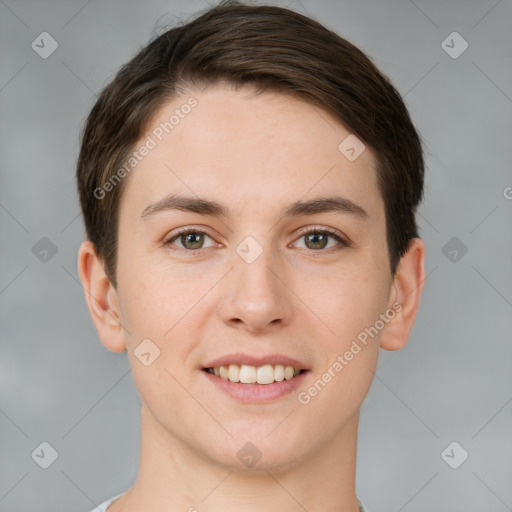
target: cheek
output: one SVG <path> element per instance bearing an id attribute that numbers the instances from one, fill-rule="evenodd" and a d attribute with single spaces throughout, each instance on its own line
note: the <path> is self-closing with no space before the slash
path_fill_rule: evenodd
<path id="1" fill-rule="evenodd" d="M 339 272 L 331 271 L 328 276 L 317 276 L 301 285 L 302 291 L 299 295 L 306 297 L 305 302 L 318 317 L 330 335 L 324 338 L 332 350 L 339 350 L 349 343 L 362 331 L 375 323 L 381 313 L 384 313 L 387 306 L 388 286 L 379 270 L 373 266 L 354 266 L 350 268 L 340 268 Z"/>
<path id="2" fill-rule="evenodd" d="M 120 275 L 119 281 L 124 299 L 121 309 L 126 330 L 125 334 L 129 359 L 134 381 L 141 399 L 145 405 L 163 424 L 178 416 L 186 405 L 186 397 L 181 386 L 189 387 L 187 365 L 188 358 L 196 343 L 190 333 L 195 331 L 197 325 L 194 313 L 201 308 L 200 298 L 204 293 L 201 287 L 192 286 L 184 280 L 174 278 L 175 272 L 162 272 L 134 262 L 129 269 L 141 269 Z"/>
<path id="3" fill-rule="evenodd" d="M 124 299 L 121 306 L 128 354 L 136 382 L 143 398 L 147 394 L 147 400 L 151 402 L 152 396 L 156 392 L 155 401 L 166 390 L 170 397 L 173 389 L 179 393 L 179 386 L 172 376 L 176 377 L 182 385 L 187 386 L 190 380 L 194 377 L 190 370 L 197 364 L 195 356 L 202 339 L 205 324 L 210 317 L 211 304 L 207 292 L 212 289 L 222 276 L 222 269 L 200 272 L 193 265 L 176 268 L 168 264 L 158 265 L 136 261 L 133 257 L 123 265 L 129 272 L 120 271 L 119 286 L 123 288 L 120 294 Z M 155 360 L 147 368 L 143 363 L 148 360 Z"/>
<path id="4" fill-rule="evenodd" d="M 120 294 L 125 298 L 122 310 L 129 331 L 143 337 L 154 338 L 160 344 L 176 329 L 180 329 L 182 320 L 189 314 L 204 294 L 204 290 L 209 281 L 206 277 L 191 273 L 191 269 L 175 268 L 168 264 L 164 265 L 155 265 L 155 263 L 136 255 L 132 255 L 124 259 L 123 263 L 119 265 L 119 286 L 123 288 Z"/>
<path id="5" fill-rule="evenodd" d="M 321 363 L 318 365 L 316 379 L 307 387 L 299 391 L 298 402 L 312 415 L 325 418 L 324 429 L 334 434 L 342 423 L 355 413 L 366 396 L 371 385 L 378 358 L 381 331 L 371 330 L 387 306 L 386 284 L 376 271 L 368 268 L 364 271 L 340 274 L 324 282 L 324 286 L 316 288 L 316 293 L 309 297 L 312 310 L 319 311 L 318 315 L 329 329 L 315 340 L 318 345 Z"/>

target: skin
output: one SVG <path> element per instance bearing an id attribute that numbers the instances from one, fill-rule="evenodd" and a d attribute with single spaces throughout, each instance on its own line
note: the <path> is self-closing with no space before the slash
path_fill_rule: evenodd
<path id="1" fill-rule="evenodd" d="M 377 187 L 374 156 L 369 147 L 352 163 L 337 148 L 350 131 L 326 112 L 296 99 L 273 93 L 254 94 L 253 89 L 217 85 L 175 98 L 158 112 L 141 141 L 193 95 L 199 104 L 140 162 L 127 178 L 120 208 L 117 290 L 111 285 L 90 241 L 82 243 L 77 264 L 93 322 L 105 347 L 114 352 L 126 351 L 141 400 L 141 447 L 139 473 L 135 485 L 109 508 L 109 512 L 198 510 L 212 512 L 277 510 L 288 511 L 356 512 L 355 471 L 359 409 L 370 387 L 380 348 L 396 351 L 406 344 L 416 316 L 425 278 L 423 241 L 414 238 L 394 277 L 390 273 L 386 239 L 384 204 Z M 303 361 L 311 371 L 299 389 L 267 404 L 243 404 L 220 390 L 207 379 L 200 369 L 214 358 L 237 352 L 255 355 L 278 353 Z M 305 406 L 298 401 L 297 394 L 309 388 L 350 346 L 359 333 L 370 326 L 398 300 L 402 310 Z M 225 204 L 234 213 L 231 219 L 175 210 L 160 212 L 141 219 L 144 209 L 171 193 L 197 196 Z M 296 201 L 331 196 L 335 191 L 365 209 L 367 219 L 346 213 L 323 212 L 290 218 L 281 217 L 280 211 Z M 338 231 L 351 245 L 345 248 L 333 237 L 323 249 L 310 244 L 300 230 L 325 227 Z M 174 239 L 175 250 L 164 242 L 180 227 L 192 227 L 207 234 L 201 251 Z M 133 352 L 147 337 L 160 349 L 160 356 L 146 367 Z M 235 250 L 247 236 L 253 236 L 264 252 L 249 264 Z M 254 467 L 248 469 L 236 455 L 247 442 L 253 443 L 263 455 Z"/>

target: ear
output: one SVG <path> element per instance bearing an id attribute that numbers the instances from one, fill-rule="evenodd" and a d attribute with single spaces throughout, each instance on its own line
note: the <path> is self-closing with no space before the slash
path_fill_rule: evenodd
<path id="1" fill-rule="evenodd" d="M 104 270 L 103 263 L 98 257 L 93 243 L 88 240 L 81 244 L 78 254 L 78 271 L 85 294 L 85 298 L 94 324 L 102 343 L 112 352 L 121 352 L 126 351 L 126 344 L 121 319 L 117 292 L 109 280 Z"/>
<path id="2" fill-rule="evenodd" d="M 425 281 L 425 270 L 424 266 L 425 252 L 425 246 L 421 238 L 412 238 L 408 249 L 400 261 L 393 281 L 394 297 L 390 300 L 389 309 L 395 311 L 395 315 L 386 325 L 382 332 L 380 345 L 383 349 L 391 351 L 403 348 L 407 342 L 417 314 Z"/>

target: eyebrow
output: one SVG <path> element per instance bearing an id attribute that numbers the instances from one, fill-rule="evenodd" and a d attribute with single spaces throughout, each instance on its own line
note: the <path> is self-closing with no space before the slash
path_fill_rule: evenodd
<path id="1" fill-rule="evenodd" d="M 155 214 L 160 212 L 176 210 L 224 218 L 232 218 L 233 215 L 229 207 L 215 201 L 197 197 L 178 195 L 169 195 L 145 208 L 141 215 L 143 221 Z M 328 196 L 305 201 L 297 201 L 286 207 L 281 210 L 280 215 L 287 218 L 296 216 L 307 215 L 312 215 L 320 213 L 333 213 L 348 214 L 364 220 L 368 219 L 369 215 L 361 206 L 349 199 L 341 196 Z"/>

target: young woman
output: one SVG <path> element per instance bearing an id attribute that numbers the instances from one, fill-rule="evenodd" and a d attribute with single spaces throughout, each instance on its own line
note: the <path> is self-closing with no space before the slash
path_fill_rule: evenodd
<path id="1" fill-rule="evenodd" d="M 95 508 L 107 512 L 262 511 L 356 512 L 364 509 L 356 493 L 355 474 L 359 409 L 371 385 L 380 349 L 397 350 L 405 346 L 417 312 L 424 283 L 424 245 L 417 233 L 415 211 L 422 197 L 424 164 L 420 140 L 399 94 L 362 52 L 315 21 L 287 9 L 271 6 L 250 6 L 230 1 L 219 4 L 194 20 L 160 35 L 124 66 L 100 96 L 87 121 L 77 168 L 78 189 L 88 238 L 79 250 L 78 267 L 92 319 L 104 345 L 113 352 L 126 351 L 142 404 L 140 466 L 134 486 Z"/>

